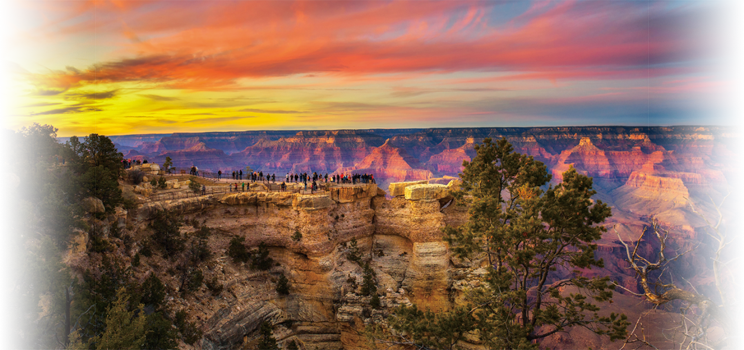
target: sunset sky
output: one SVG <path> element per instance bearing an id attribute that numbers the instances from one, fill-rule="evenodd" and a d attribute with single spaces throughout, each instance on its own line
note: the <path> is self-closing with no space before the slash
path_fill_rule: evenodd
<path id="1" fill-rule="evenodd" d="M 14 1 L 4 29 L 9 39 L 4 61 L 11 78 L 6 98 L 11 102 L 8 127 L 16 129 L 36 122 L 60 127 L 59 136 L 84 135 L 93 132 L 110 135 L 124 134 L 271 129 L 319 129 L 492 126 L 726 124 L 725 120 L 710 114 L 709 105 L 728 83 L 709 68 L 718 64 L 709 23 L 717 10 L 709 1 L 379 1 L 166 1 L 122 0 L 66 1 Z"/>

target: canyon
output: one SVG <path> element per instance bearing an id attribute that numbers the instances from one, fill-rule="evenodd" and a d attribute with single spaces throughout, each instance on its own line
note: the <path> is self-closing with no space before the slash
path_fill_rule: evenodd
<path id="1" fill-rule="evenodd" d="M 618 236 L 633 244 L 653 217 L 670 230 L 670 243 L 680 251 L 704 242 L 705 221 L 691 210 L 691 202 L 705 218 L 717 215 L 708 197 L 718 202 L 737 185 L 741 163 L 736 145 L 740 134 L 727 127 L 678 127 L 588 127 L 285 131 L 120 136 L 112 137 L 126 157 L 162 164 L 167 155 L 178 169 L 197 165 L 203 173 L 251 168 L 283 176 L 287 172 L 350 173 L 373 173 L 378 183 L 338 186 L 314 195 L 285 192 L 221 193 L 182 199 L 152 200 L 149 193 L 137 193 L 132 185 L 122 182 L 123 191 L 138 202 L 136 209 L 118 210 L 112 219 L 141 243 L 150 233 L 148 227 L 158 209 L 175 212 L 186 222 L 196 221 L 214 230 L 208 245 L 216 256 L 202 267 L 206 281 L 214 278 L 224 285 L 224 291 L 216 295 L 204 287 L 186 298 L 177 297 L 178 280 L 166 272 L 174 264 L 158 255 L 142 259 L 144 264 L 133 272 L 142 279 L 152 270 L 162 277 L 177 308 L 186 310 L 205 334 L 195 347 L 202 349 L 236 349 L 254 342 L 260 322 L 270 321 L 280 345 L 296 339 L 303 349 L 370 349 L 363 332 L 366 324 L 383 323 L 395 306 L 415 304 L 431 310 L 447 309 L 458 303 L 486 271 L 483 259 L 462 260 L 453 255 L 442 238 L 442 227 L 459 225 L 467 220 L 467 208 L 456 204 L 451 195 L 463 162 L 475 157 L 475 146 L 485 138 L 507 138 L 517 150 L 545 163 L 557 184 L 569 167 L 594 178 L 595 198 L 611 205 L 613 216 L 605 222 L 608 232 L 599 240 L 597 257 L 605 260 L 605 267 L 585 272 L 589 275 L 607 275 L 631 292 L 640 292 L 635 274 L 628 267 Z M 244 237 L 247 246 L 267 245 L 276 265 L 267 271 L 257 271 L 230 261 L 226 253 L 231 237 Z M 542 346 L 561 348 L 600 348 L 619 345 L 580 328 L 546 338 Z M 369 298 L 359 294 L 364 268 L 347 257 L 354 239 L 376 273 L 382 308 L 370 309 Z M 671 272 L 706 290 L 713 287 L 706 273 L 710 268 L 703 255 L 694 253 L 683 257 Z M 603 306 L 602 313 L 626 312 L 631 320 L 646 309 L 641 300 L 619 289 L 614 304 Z M 70 249 L 65 263 L 80 270 L 96 262 L 84 250 Z M 290 278 L 291 294 L 279 296 L 274 287 L 280 273 Z M 657 248 L 651 240 L 644 241 L 640 251 L 649 254 Z M 121 256 L 128 260 L 141 247 L 136 243 Z M 181 232 L 187 236 L 196 233 L 196 228 L 182 225 Z M 479 349 L 476 341 L 460 344 L 467 349 Z M 665 310 L 654 314 L 663 325 Z M 81 232 L 76 241 L 84 244 L 88 238 Z M 301 240 L 291 239 L 295 232 L 301 233 Z M 723 214 L 730 216 L 733 210 L 727 206 Z"/>

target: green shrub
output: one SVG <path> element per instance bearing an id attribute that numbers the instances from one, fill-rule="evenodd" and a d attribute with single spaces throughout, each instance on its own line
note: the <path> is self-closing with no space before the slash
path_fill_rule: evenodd
<path id="1" fill-rule="evenodd" d="M 361 294 L 365 296 L 369 296 L 374 294 L 377 292 L 376 279 L 376 274 L 367 262 L 364 267 L 363 284 L 362 282 Z"/>
<path id="2" fill-rule="evenodd" d="M 228 256 L 236 263 L 247 263 L 251 256 L 243 242 L 245 241 L 245 238 L 240 236 L 234 236 L 231 240 L 228 249 Z"/>
<path id="3" fill-rule="evenodd" d="M 150 225 L 150 226 L 154 231 L 152 238 L 164 251 L 166 256 L 173 257 L 185 249 L 185 240 L 180 232 L 181 223 L 177 215 L 167 211 L 158 211 Z"/>
<path id="4" fill-rule="evenodd" d="M 292 237 L 291 237 L 293 241 L 298 242 L 302 239 L 302 234 L 297 230 L 296 230 Z"/>
<path id="5" fill-rule="evenodd" d="M 97 236 L 91 236 L 91 249 L 90 247 L 91 252 L 102 253 L 104 253 L 112 250 L 112 246 L 109 242 L 109 241 L 104 238 Z"/>
<path id="6" fill-rule="evenodd" d="M 281 295 L 288 295 L 290 291 L 290 286 L 289 281 L 284 274 L 281 274 L 277 283 L 276 287 L 276 291 Z"/>
<path id="7" fill-rule="evenodd" d="M 380 309 L 381 305 L 381 302 L 379 297 L 377 293 L 374 293 L 370 301 L 370 306 L 374 309 Z"/>
<path id="8" fill-rule="evenodd" d="M 167 187 L 166 181 L 165 177 L 161 176 L 159 178 L 157 182 L 158 187 L 162 189 L 168 188 Z"/>
<path id="9" fill-rule="evenodd" d="M 188 291 L 190 292 L 194 292 L 198 290 L 201 286 L 203 283 L 204 278 L 203 275 L 202 271 L 198 269 L 192 270 L 188 277 Z"/>
<path id="10" fill-rule="evenodd" d="M 258 349 L 265 350 L 279 350 L 278 346 L 274 337 L 273 336 L 272 328 L 271 324 L 267 322 L 263 322 L 260 327 L 259 334 L 260 332 L 261 337 L 258 345 Z"/>
<path id="11" fill-rule="evenodd" d="M 150 257 L 152 256 L 152 252 L 151 243 L 149 239 L 146 239 L 142 241 L 142 245 L 140 249 L 139 253 L 146 257 Z"/>
<path id="12" fill-rule="evenodd" d="M 133 256 L 132 264 L 130 264 L 134 267 L 139 267 L 140 263 L 140 257 L 139 253 L 136 253 L 134 257 Z"/>
<path id="13" fill-rule="evenodd" d="M 140 302 L 145 305 L 152 305 L 156 310 L 165 305 L 164 304 L 166 294 L 165 290 L 165 286 L 162 282 L 154 273 L 150 273 L 143 283 L 141 288 L 142 294 Z"/>
<path id="14" fill-rule="evenodd" d="M 195 322 L 187 322 L 186 320 L 187 316 L 185 310 L 179 310 L 176 314 L 174 323 L 178 329 L 181 334 L 183 341 L 188 344 L 192 345 L 203 336 L 202 331 L 197 328 Z"/>
<path id="15" fill-rule="evenodd" d="M 263 242 L 260 243 L 257 251 L 253 256 L 252 267 L 261 270 L 266 270 L 270 269 L 273 264 L 273 259 L 269 257 L 269 253 L 268 249 Z"/>
<path id="16" fill-rule="evenodd" d="M 361 254 L 359 251 L 356 238 L 353 238 L 350 243 L 350 247 L 347 253 L 347 259 L 351 261 L 355 262 L 360 265 L 361 259 Z"/>
<path id="17" fill-rule="evenodd" d="M 152 188 L 156 188 L 158 184 L 158 182 L 156 178 L 154 176 L 150 181 L 150 185 L 154 187 Z"/>
<path id="18" fill-rule="evenodd" d="M 297 344 L 296 340 L 291 340 L 293 341 L 289 342 L 286 349 L 289 350 L 299 350 L 299 348 Z"/>
<path id="19" fill-rule="evenodd" d="M 199 183 L 198 184 L 197 179 L 195 176 L 191 176 L 190 178 L 189 189 L 194 193 L 198 193 L 201 191 L 201 187 Z"/>
<path id="20" fill-rule="evenodd" d="M 206 281 L 206 285 L 209 290 L 214 294 L 212 295 L 218 295 L 222 292 L 224 288 L 223 284 L 219 283 L 217 276 L 213 276 L 212 279 Z"/>

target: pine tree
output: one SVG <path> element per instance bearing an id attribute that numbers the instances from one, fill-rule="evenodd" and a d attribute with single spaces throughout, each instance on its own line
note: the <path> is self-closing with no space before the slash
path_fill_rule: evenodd
<path id="1" fill-rule="evenodd" d="M 260 327 L 259 333 L 261 337 L 256 350 L 279 350 L 278 346 L 272 332 L 272 328 L 271 324 L 267 322 L 263 322 Z"/>
<path id="2" fill-rule="evenodd" d="M 269 251 L 267 246 L 263 242 L 259 244 L 258 250 L 253 255 L 252 267 L 261 270 L 266 270 L 270 269 L 273 263 L 273 259 L 269 255 Z"/>
<path id="3" fill-rule="evenodd" d="M 250 258 L 250 254 L 244 244 L 245 238 L 240 236 L 234 236 L 231 240 L 228 249 L 228 256 L 232 259 L 234 263 L 243 263 L 247 262 Z"/>
<path id="4" fill-rule="evenodd" d="M 288 350 L 299 350 L 299 346 L 297 344 L 296 340 L 291 340 L 293 341 L 288 342 L 288 344 L 286 348 Z"/>
<path id="5" fill-rule="evenodd" d="M 355 262 L 360 265 L 361 259 L 361 255 L 359 251 L 358 244 L 356 238 L 353 238 L 350 242 L 350 247 L 347 254 L 347 259 L 351 261 Z"/>
<path id="6" fill-rule="evenodd" d="M 288 295 L 290 291 L 290 286 L 289 281 L 284 274 L 281 274 L 279 278 L 276 286 L 276 290 L 279 294 L 284 295 Z"/>
<path id="7" fill-rule="evenodd" d="M 172 166 L 173 165 L 172 158 L 168 156 L 167 155 L 163 164 L 164 170 L 167 172 L 165 173 L 170 173 L 170 169 Z"/>
<path id="8" fill-rule="evenodd" d="M 594 259 L 597 241 L 606 230 L 601 224 L 611 213 L 609 207 L 600 201 L 592 202 L 592 179 L 578 173 L 572 168 L 563 174 L 563 182 L 543 189 L 551 179 L 545 165 L 529 156 L 517 154 L 504 137 L 495 144 L 488 138 L 475 147 L 477 154 L 472 161 L 463 163 L 462 192 L 455 194 L 458 200 L 469 201 L 469 220 L 460 227 L 445 227 L 445 238 L 456 255 L 468 258 L 480 253 L 488 262 L 489 270 L 480 287 L 472 292 L 465 307 L 444 313 L 417 315 L 420 311 L 402 306 L 390 322 L 396 330 L 413 338 L 415 342 L 425 343 L 437 338 L 455 342 L 467 332 L 476 332 L 486 348 L 535 348 L 539 340 L 573 326 L 581 326 L 600 334 L 607 334 L 614 340 L 625 336 L 628 323 L 625 315 L 611 314 L 608 318 L 597 315 L 599 307 L 593 303 L 611 301 L 614 287 L 607 277 L 586 278 L 579 271 L 603 266 L 603 261 Z M 567 295 L 560 290 L 572 286 L 578 287 L 581 293 Z M 461 327 L 449 329 L 435 325 L 449 323 L 452 319 Z M 562 280 L 555 270 L 574 272 Z"/>
<path id="9" fill-rule="evenodd" d="M 100 337 L 95 338 L 96 349 L 100 350 L 119 349 L 140 349 L 145 340 L 146 334 L 145 330 L 146 324 L 146 317 L 143 309 L 143 305 L 139 305 L 136 317 L 134 311 L 128 311 L 127 306 L 129 299 L 124 288 L 117 290 L 117 298 L 108 311 L 105 322 L 106 330 Z"/>
<path id="10" fill-rule="evenodd" d="M 376 274 L 367 262 L 364 267 L 363 284 L 362 282 L 361 294 L 365 296 L 369 296 L 377 293 L 377 289 L 376 282 Z"/>
<path id="11" fill-rule="evenodd" d="M 174 257 L 176 253 L 183 251 L 185 247 L 185 240 L 180 232 L 181 221 L 177 215 L 168 211 L 158 211 L 155 215 L 153 220 L 149 226 L 155 231 L 152 236 L 153 240 L 161 246 L 166 256 L 170 257 Z"/>

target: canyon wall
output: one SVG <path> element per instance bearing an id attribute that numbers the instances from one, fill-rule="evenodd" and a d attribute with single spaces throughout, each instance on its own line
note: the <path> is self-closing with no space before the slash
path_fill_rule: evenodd
<path id="1" fill-rule="evenodd" d="M 551 128 L 504 128 L 245 132 L 231 133 L 175 134 L 157 139 L 118 139 L 131 147 L 125 154 L 160 163 L 169 155 L 178 167 L 197 165 L 202 170 L 254 169 L 283 176 L 284 172 L 373 173 L 379 184 L 336 187 L 324 195 L 305 195 L 271 192 L 225 194 L 162 202 L 146 202 L 121 218 L 140 241 L 147 234 L 149 221 L 158 209 L 176 210 L 186 221 L 194 220 L 215 230 L 208 244 L 216 256 L 202 267 L 206 279 L 217 278 L 226 288 L 216 296 L 204 287 L 189 297 L 173 299 L 177 309 L 184 308 L 204 333 L 199 349 L 236 349 L 255 340 L 258 324 L 269 320 L 280 343 L 297 339 L 305 349 L 367 349 L 362 332 L 366 324 L 381 322 L 395 305 L 413 303 L 434 310 L 447 308 L 463 298 L 463 293 L 485 270 L 480 260 L 462 261 L 452 256 L 441 236 L 444 225 L 458 225 L 466 221 L 466 209 L 453 203 L 440 186 L 416 187 L 427 183 L 446 183 L 462 169 L 462 163 L 475 157 L 475 145 L 487 137 L 506 137 L 518 152 L 529 154 L 547 165 L 555 184 L 570 167 L 594 178 L 595 198 L 611 205 L 613 216 L 604 224 L 609 229 L 598 243 L 597 257 L 605 260 L 605 267 L 586 272 L 590 275 L 609 275 L 628 290 L 639 291 L 635 276 L 628 270 L 617 235 L 634 244 L 653 216 L 669 229 L 675 249 L 684 250 L 700 242 L 705 223 L 689 207 L 693 202 L 704 215 L 715 215 L 708 196 L 719 202 L 731 186 L 736 186 L 742 164 L 734 146 L 739 136 L 735 129 L 711 127 L 559 127 Z M 277 264 L 268 271 L 257 271 L 230 261 L 225 254 L 232 236 L 242 236 L 250 247 L 265 243 Z M 376 274 L 383 307 L 379 311 L 369 307 L 369 297 L 360 296 L 363 267 L 347 258 L 351 240 L 355 240 Z M 560 334 L 547 340 L 545 345 L 566 348 L 609 347 L 609 340 L 572 330 L 570 338 Z M 179 282 L 165 272 L 172 264 L 158 255 L 143 259 L 143 267 L 134 271 L 141 279 L 153 268 L 162 276 L 174 296 Z M 707 267 L 699 255 L 689 254 L 672 271 L 686 276 L 704 275 Z M 625 312 L 639 308 L 639 300 L 623 294 L 607 309 Z M 281 273 L 290 278 L 291 292 L 286 296 L 279 295 L 274 288 Z M 89 263 L 81 254 L 69 257 L 70 264 L 82 267 Z M 650 254 L 655 246 L 643 243 L 640 250 Z M 194 234 L 195 228 L 182 227 L 184 234 Z M 711 281 L 689 279 L 693 283 L 706 285 Z M 291 238 L 297 231 L 303 236 L 299 241 Z"/>

